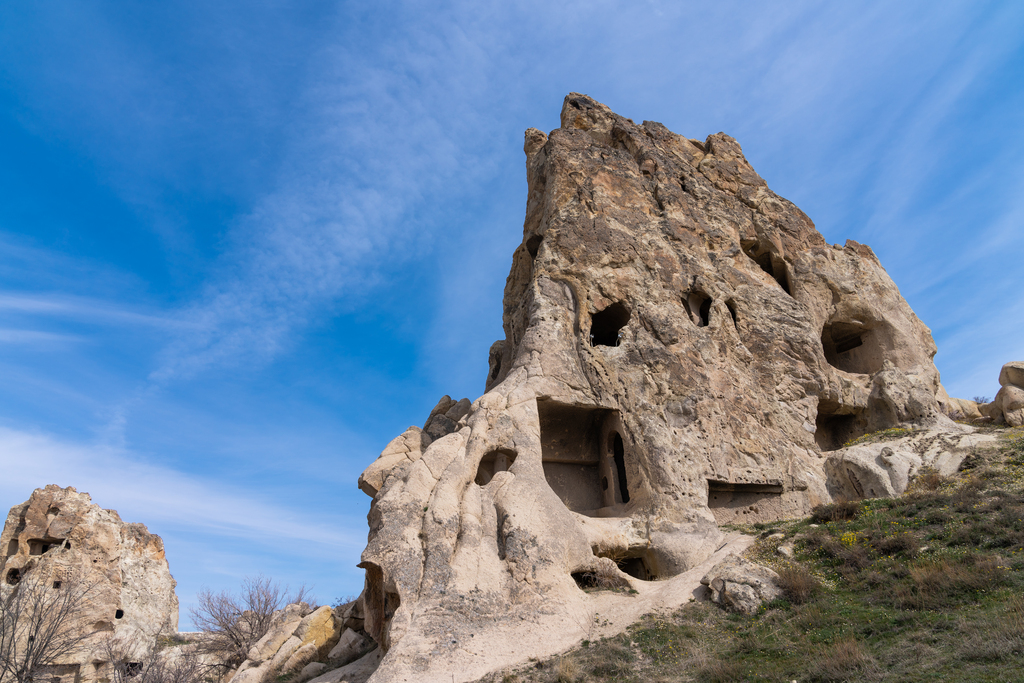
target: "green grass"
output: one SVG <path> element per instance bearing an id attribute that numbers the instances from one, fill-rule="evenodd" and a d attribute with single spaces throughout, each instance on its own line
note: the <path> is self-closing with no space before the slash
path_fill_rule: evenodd
<path id="1" fill-rule="evenodd" d="M 782 572 L 788 599 L 773 601 L 754 616 L 729 614 L 708 603 L 692 603 L 669 617 L 648 616 L 620 636 L 590 643 L 560 657 L 521 670 L 501 672 L 483 680 L 510 683 L 550 683 L 696 681 L 961 681 L 994 682 L 1021 680 L 1024 663 L 1024 429 L 1006 430 L 1004 448 L 975 459 L 970 468 L 949 479 L 925 472 L 901 498 L 841 503 L 815 510 L 814 518 L 757 525 L 744 530 L 759 537 L 749 556 Z M 796 558 L 790 562 L 776 552 L 779 544 L 796 540 Z M 768 538 L 781 532 L 786 538 Z"/>

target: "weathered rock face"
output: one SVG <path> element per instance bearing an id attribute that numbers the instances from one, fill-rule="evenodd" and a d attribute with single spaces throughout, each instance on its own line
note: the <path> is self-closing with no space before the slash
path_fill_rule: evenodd
<path id="1" fill-rule="evenodd" d="M 634 585 L 679 574 L 703 561 L 721 544 L 717 523 L 796 516 L 829 499 L 822 456 L 857 435 L 906 422 L 949 421 L 938 413 L 934 342 L 868 247 L 849 241 L 843 247 L 826 245 L 807 215 L 771 191 L 746 161 L 737 142 L 721 132 L 699 142 L 674 134 L 658 123 L 635 124 L 584 95 L 567 96 L 559 128 L 548 135 L 532 128 L 526 133 L 528 196 L 523 242 L 514 254 L 504 300 L 505 339 L 492 346 L 485 394 L 473 403 L 442 398 L 422 429 L 413 427 L 394 440 L 360 478 L 360 487 L 372 497 L 369 541 L 365 551 L 367 630 L 388 652 L 374 680 L 470 680 L 486 658 L 492 667 L 532 654 L 516 652 L 527 620 L 567 633 L 588 599 L 572 576 L 612 570 Z"/>
<path id="2" fill-rule="evenodd" d="M 79 493 L 72 487 L 50 485 L 33 492 L 29 500 L 11 508 L 0 538 L 0 573 L 3 592 L 16 591 L 23 582 L 41 581 L 59 591 L 64 580 L 80 581 L 92 586 L 79 617 L 79 629 L 93 634 L 53 677 L 90 680 L 103 675 L 105 641 L 112 634 L 137 643 L 142 654 L 161 635 L 177 633 L 178 603 L 174 590 L 176 584 L 170 573 L 161 538 L 149 532 L 143 524 L 123 523 L 116 511 L 103 509 L 92 503 L 88 493 Z"/>

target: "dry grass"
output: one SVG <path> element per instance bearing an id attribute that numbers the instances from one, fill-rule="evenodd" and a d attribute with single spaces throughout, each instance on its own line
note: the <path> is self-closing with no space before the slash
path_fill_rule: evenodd
<path id="1" fill-rule="evenodd" d="M 875 662 L 866 649 L 860 642 L 852 639 L 846 639 L 827 647 L 817 658 L 812 670 L 811 681 L 832 682 L 841 682 L 857 680 L 865 680 L 866 676 L 875 668 Z"/>
<path id="2" fill-rule="evenodd" d="M 804 565 L 796 564 L 781 568 L 778 572 L 779 577 L 778 584 L 783 591 L 786 600 L 793 604 L 802 604 L 807 602 L 821 589 L 821 584 Z"/>

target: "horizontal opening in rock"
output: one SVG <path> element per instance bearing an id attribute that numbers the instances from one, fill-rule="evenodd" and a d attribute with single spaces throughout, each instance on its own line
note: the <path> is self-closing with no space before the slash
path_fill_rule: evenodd
<path id="1" fill-rule="evenodd" d="M 96 622 L 93 626 L 93 631 L 98 631 L 102 632 L 114 630 L 113 624 L 108 621 L 102 621 Z M 98 663 L 94 663 L 97 669 L 105 662 L 100 662 Z"/>
<path id="2" fill-rule="evenodd" d="M 781 501 L 783 489 L 781 485 L 761 483 L 740 483 L 708 479 L 708 506 L 716 520 L 720 524 L 749 521 L 750 522 L 769 521 L 782 518 L 782 505 Z"/>
<path id="3" fill-rule="evenodd" d="M 6 573 L 5 580 L 6 584 L 11 585 L 16 585 L 20 582 L 21 578 L 21 573 L 20 569 L 12 568 Z"/>
<path id="4" fill-rule="evenodd" d="M 534 235 L 526 240 L 526 248 L 531 257 L 536 257 L 538 253 L 543 237 L 539 235 Z"/>
<path id="5" fill-rule="evenodd" d="M 17 554 L 19 549 L 19 543 L 17 539 L 9 541 L 7 552 L 7 556 L 12 556 Z"/>
<path id="6" fill-rule="evenodd" d="M 774 279 L 787 294 L 791 294 L 787 263 L 779 256 L 772 254 L 770 250 L 759 242 L 752 242 L 743 242 L 741 246 L 743 250 L 760 268 Z"/>
<path id="7" fill-rule="evenodd" d="M 42 539 L 28 539 L 29 555 L 41 555 L 54 548 L 62 546 L 66 548 L 71 548 L 70 542 L 65 539 L 47 538 Z"/>
<path id="8" fill-rule="evenodd" d="M 603 438 L 606 421 L 613 418 L 616 412 L 603 408 L 569 405 L 547 400 L 537 400 L 540 421 L 542 464 L 546 480 L 555 493 L 570 510 L 589 515 L 601 508 L 614 505 L 621 496 L 614 458 L 614 439 L 607 441 Z M 623 445 L 623 467 L 625 467 L 625 449 Z M 624 473 L 620 480 L 625 481 Z"/>
<path id="9" fill-rule="evenodd" d="M 692 291 L 683 301 L 685 310 L 693 323 L 699 327 L 705 327 L 709 324 L 712 299 L 702 291 Z"/>
<path id="10" fill-rule="evenodd" d="M 615 472 L 618 486 L 617 489 L 618 496 L 616 502 L 621 503 L 628 503 L 630 499 L 626 475 L 625 460 L 625 453 L 623 441 L 620 435 L 616 430 L 609 433 L 610 449 L 615 467 Z"/>
<path id="11" fill-rule="evenodd" d="M 62 582 L 58 580 L 59 581 L 54 581 L 52 585 L 54 589 L 60 589 L 62 585 Z"/>
<path id="12" fill-rule="evenodd" d="M 142 672 L 143 665 L 139 662 L 127 662 L 123 664 L 123 672 L 126 677 L 134 677 L 138 675 Z"/>
<path id="13" fill-rule="evenodd" d="M 592 346 L 620 346 L 620 332 L 630 319 L 630 312 L 622 302 L 616 302 L 592 316 L 590 338 Z"/>
<path id="14" fill-rule="evenodd" d="M 117 609 L 115 612 L 115 619 L 119 619 L 123 618 L 124 614 L 124 613 L 123 609 Z"/>
<path id="15" fill-rule="evenodd" d="M 486 486 L 497 472 L 507 471 L 516 458 L 516 452 L 506 449 L 499 449 L 486 454 L 481 460 L 475 479 L 475 483 L 481 486 Z"/>
<path id="16" fill-rule="evenodd" d="M 657 578 L 651 571 L 647 561 L 642 557 L 630 557 L 622 559 L 618 563 L 619 569 L 625 573 L 635 578 L 645 581 L 651 581 Z"/>
<path id="17" fill-rule="evenodd" d="M 833 322 L 825 325 L 822 332 L 821 340 L 826 360 L 832 366 L 846 372 L 861 374 L 873 374 L 882 368 L 883 355 L 876 331 L 857 323 Z"/>

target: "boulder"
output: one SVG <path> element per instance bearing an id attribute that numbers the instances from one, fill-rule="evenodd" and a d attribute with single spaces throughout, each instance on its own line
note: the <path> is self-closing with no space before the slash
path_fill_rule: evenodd
<path id="1" fill-rule="evenodd" d="M 1001 387 L 993 402 L 993 411 L 997 416 L 1001 416 L 1003 421 L 1011 427 L 1018 427 L 1024 425 L 1024 362 L 1011 362 L 1005 364 L 1000 371 L 999 380 Z"/>
<path id="2" fill-rule="evenodd" d="M 834 498 L 849 500 L 896 497 L 905 492 L 911 481 L 924 467 L 946 476 L 954 474 L 966 458 L 977 449 L 996 443 L 997 436 L 990 434 L 980 434 L 971 426 L 957 424 L 956 429 L 937 429 L 917 431 L 899 438 L 869 443 L 858 444 L 829 453 L 824 467 L 828 482 L 829 491 Z"/>
<path id="3" fill-rule="evenodd" d="M 777 584 L 779 574 L 768 568 L 757 564 L 735 554 L 731 554 L 712 569 L 701 579 L 701 583 L 710 589 L 712 601 L 729 610 L 754 615 L 763 603 L 782 597 L 783 591 Z"/>
<path id="4" fill-rule="evenodd" d="M 337 643 L 328 654 L 328 661 L 337 666 L 342 666 L 360 658 L 376 646 L 375 642 L 364 633 L 360 633 L 351 629 L 346 629 Z"/>

